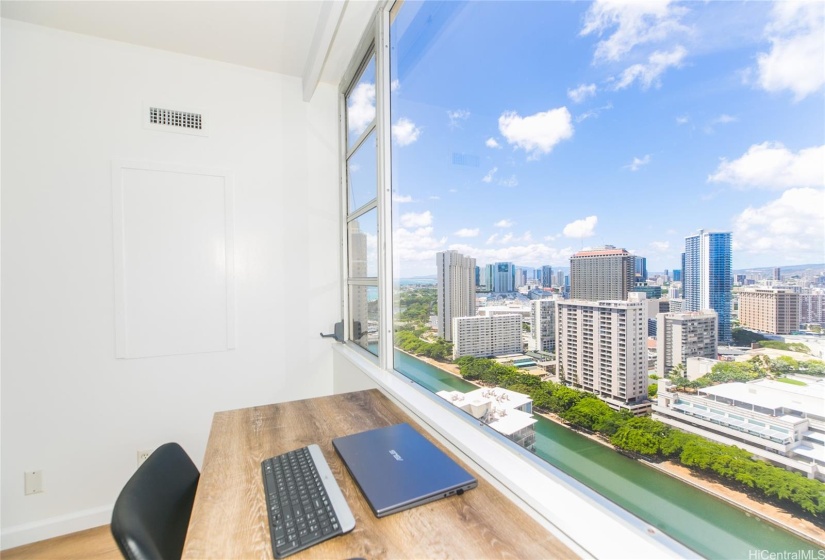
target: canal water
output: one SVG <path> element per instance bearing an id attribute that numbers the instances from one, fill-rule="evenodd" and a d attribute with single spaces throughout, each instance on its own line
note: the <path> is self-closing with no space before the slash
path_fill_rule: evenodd
<path id="1" fill-rule="evenodd" d="M 790 533 L 749 514 L 687 484 L 620 454 L 569 429 L 537 415 L 535 453 L 550 463 L 705 557 L 712 559 L 764 560 L 770 558 L 784 558 L 783 554 L 799 554 L 788 558 L 825 558 L 818 548 Z M 476 386 L 406 354 L 396 351 L 395 368 L 431 391 L 449 390 L 470 391 Z"/>

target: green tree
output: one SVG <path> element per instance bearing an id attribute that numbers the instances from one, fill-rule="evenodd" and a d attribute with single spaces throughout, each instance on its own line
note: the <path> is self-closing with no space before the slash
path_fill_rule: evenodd
<path id="1" fill-rule="evenodd" d="M 602 432 L 606 429 L 614 428 L 615 424 L 614 416 L 619 414 L 612 410 L 606 403 L 595 397 L 588 396 L 581 399 L 567 410 L 561 414 L 562 418 L 574 425 L 593 431 Z"/>
<path id="2" fill-rule="evenodd" d="M 669 429 L 665 424 L 646 417 L 632 417 L 623 423 L 612 437 L 610 442 L 618 448 L 653 457 L 659 453 L 661 443 Z"/>
<path id="3" fill-rule="evenodd" d="M 580 400 L 585 397 L 585 393 L 565 386 L 558 386 L 550 398 L 550 410 L 560 415 L 564 412 L 571 408 Z"/>

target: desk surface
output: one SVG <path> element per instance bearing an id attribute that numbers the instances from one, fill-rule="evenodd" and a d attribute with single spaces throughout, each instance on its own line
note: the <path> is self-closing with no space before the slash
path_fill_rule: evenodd
<path id="1" fill-rule="evenodd" d="M 217 558 L 224 559 L 273 558 L 259 464 L 263 459 L 312 443 L 319 444 L 356 519 L 354 531 L 296 554 L 290 558 L 467 558 L 572 558 L 575 554 L 501 493 L 459 460 L 480 482 L 476 489 L 380 519 L 374 516 L 331 445 L 332 438 L 407 421 L 451 456 L 456 458 L 377 389 L 218 413 L 214 417 L 182 558 Z"/>

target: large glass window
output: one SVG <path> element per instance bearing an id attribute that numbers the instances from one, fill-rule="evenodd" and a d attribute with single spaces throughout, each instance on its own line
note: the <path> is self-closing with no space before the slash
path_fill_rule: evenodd
<path id="1" fill-rule="evenodd" d="M 737 294 L 729 278 L 712 280 L 714 274 L 734 272 L 734 286 L 786 282 L 801 296 L 817 297 L 818 268 L 794 269 L 795 263 L 821 261 L 825 146 L 823 76 L 825 6 L 814 2 L 738 3 L 716 2 L 419 2 L 406 0 L 379 16 L 374 45 L 344 92 L 345 134 L 347 309 L 350 340 L 444 399 L 512 441 L 516 455 L 538 457 L 701 554 L 710 557 L 745 557 L 753 551 L 805 550 L 807 545 L 795 537 L 574 432 L 558 422 L 560 417 L 610 440 L 627 420 L 682 401 L 677 392 L 658 400 L 647 376 L 655 367 L 647 332 L 656 332 L 654 316 L 663 311 L 704 311 L 703 300 L 722 319 L 736 326 Z M 730 240 L 713 255 L 695 242 L 704 232 Z M 480 400 L 461 395 L 481 389 Z M 504 414 L 493 401 L 510 406 Z"/>
<path id="2" fill-rule="evenodd" d="M 390 74 L 381 86 L 390 91 L 392 225 L 394 368 L 432 391 L 449 391 L 449 403 L 482 386 L 489 392 L 497 378 L 486 370 L 469 381 L 458 374 L 461 356 L 491 359 L 535 376 L 508 388 L 533 400 L 534 438 L 523 426 L 498 431 L 542 458 L 700 553 L 712 557 L 745 557 L 749 551 L 805 548 L 794 538 L 702 493 L 560 427 L 540 384 L 552 382 L 569 390 L 577 378 L 608 409 L 648 417 L 656 398 L 649 400 L 648 326 L 660 310 L 685 309 L 702 294 L 689 292 L 693 281 L 729 306 L 733 296 L 730 279 L 715 284 L 704 280 L 717 269 L 695 256 L 690 241 L 698 230 L 724 232 L 732 241 L 718 258 L 740 270 L 742 283 L 766 280 L 773 269 L 822 260 L 825 176 L 823 4 L 806 2 L 747 3 L 613 2 L 406 2 L 393 9 L 390 20 Z M 570 305 L 571 282 L 587 282 L 595 294 L 625 288 L 607 307 L 593 301 Z M 817 270 L 792 280 L 800 290 L 812 290 Z M 595 337 L 587 315 L 611 317 Z M 581 276 L 571 275 L 571 256 L 595 259 L 581 264 Z M 653 294 L 657 287 L 664 295 L 653 309 L 640 292 Z M 481 420 L 491 426 L 496 414 L 478 405 Z"/>
<path id="3" fill-rule="evenodd" d="M 346 255 L 348 286 L 347 309 L 349 320 L 349 340 L 377 355 L 379 336 L 378 262 L 377 244 L 378 226 L 378 205 L 377 188 L 378 176 L 376 134 L 376 78 L 374 54 L 370 53 L 345 95 L 346 147 Z"/>

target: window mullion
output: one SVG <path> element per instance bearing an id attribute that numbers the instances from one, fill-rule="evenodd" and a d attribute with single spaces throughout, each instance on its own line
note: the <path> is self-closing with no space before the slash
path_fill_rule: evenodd
<path id="1" fill-rule="evenodd" d="M 355 141 L 351 147 L 347 150 L 346 155 L 346 159 L 349 160 L 352 155 L 358 150 L 375 128 L 375 120 L 371 121 L 365 129 L 361 134 Z"/>
<path id="2" fill-rule="evenodd" d="M 376 40 L 375 45 L 376 67 L 376 104 L 378 196 L 379 219 L 378 232 L 378 273 L 380 318 L 379 323 L 380 334 L 379 341 L 379 364 L 384 369 L 392 370 L 394 365 L 393 354 L 393 295 L 392 272 L 392 210 L 390 92 L 390 43 L 389 32 L 390 20 L 388 7 L 384 6 L 376 14 Z"/>

